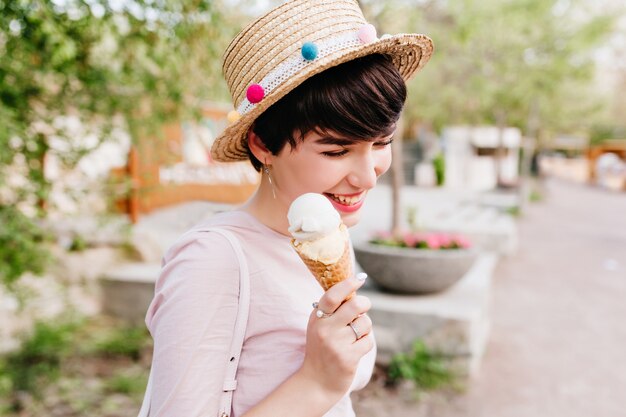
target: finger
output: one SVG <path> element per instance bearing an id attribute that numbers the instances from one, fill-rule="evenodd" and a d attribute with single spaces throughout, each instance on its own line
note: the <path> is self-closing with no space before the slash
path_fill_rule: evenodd
<path id="1" fill-rule="evenodd" d="M 364 316 L 358 318 L 346 326 L 348 332 L 346 332 L 352 336 L 352 342 L 354 343 L 363 337 L 368 335 L 372 331 L 371 322 L 368 317 L 364 315 Z"/>
<path id="2" fill-rule="evenodd" d="M 367 297 L 358 295 L 347 301 L 343 304 L 335 311 L 333 319 L 342 324 L 346 325 L 354 320 L 359 316 L 368 312 L 372 306 L 370 299 Z"/>
<path id="3" fill-rule="evenodd" d="M 329 313 L 335 312 L 344 301 L 353 293 L 364 284 L 365 278 L 368 276 L 365 274 L 357 274 L 357 275 L 347 279 L 331 287 L 320 299 L 318 308 L 324 312 Z"/>
<path id="4" fill-rule="evenodd" d="M 371 333 L 373 324 L 370 318 L 367 314 L 363 314 L 353 321 L 352 324 L 357 330 L 360 335 L 363 336 L 367 335 Z"/>
<path id="5" fill-rule="evenodd" d="M 372 350 L 375 346 L 374 339 L 371 333 L 362 337 L 358 340 L 353 343 L 352 346 L 355 349 L 356 353 L 362 357 Z"/>

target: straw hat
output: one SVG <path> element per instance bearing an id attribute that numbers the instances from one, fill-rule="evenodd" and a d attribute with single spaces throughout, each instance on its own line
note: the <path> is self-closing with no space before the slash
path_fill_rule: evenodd
<path id="1" fill-rule="evenodd" d="M 230 44 L 223 57 L 223 70 L 236 110 L 231 111 L 228 116 L 230 124 L 212 145 L 211 153 L 214 160 L 225 162 L 247 160 L 248 156 L 246 149 L 247 132 L 256 118 L 272 105 L 310 77 L 329 68 L 360 57 L 376 53 L 388 55 L 404 79 L 408 80 L 429 60 L 433 50 L 432 39 L 420 34 L 385 35 L 378 38 L 374 27 L 368 24 L 355 0 L 292 0 L 274 9 L 244 28 Z"/>

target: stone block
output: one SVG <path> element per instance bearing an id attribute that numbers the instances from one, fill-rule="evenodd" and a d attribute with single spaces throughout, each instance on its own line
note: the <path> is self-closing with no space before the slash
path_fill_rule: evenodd
<path id="1" fill-rule="evenodd" d="M 484 254 L 479 256 L 474 265 L 459 282 L 444 292 L 428 295 L 400 295 L 381 292 L 370 286 L 360 292 L 370 298 L 372 305 L 370 312 L 378 345 L 378 356 L 377 361 L 381 364 L 388 364 L 395 354 L 409 352 L 415 340 L 421 340 L 430 348 L 452 357 L 462 371 L 471 375 L 477 370 L 488 339 L 490 324 L 490 308 L 492 274 L 498 258 L 492 254 Z"/>
<path id="2" fill-rule="evenodd" d="M 140 263 L 129 263 L 114 268 L 102 275 L 100 279 L 103 312 L 125 320 L 130 323 L 140 325 L 144 320 L 147 309 L 154 295 L 154 284 L 160 273 L 161 268 L 160 264 Z"/>

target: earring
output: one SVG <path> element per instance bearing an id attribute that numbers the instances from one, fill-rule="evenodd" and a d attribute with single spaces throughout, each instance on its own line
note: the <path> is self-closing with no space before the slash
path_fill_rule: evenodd
<path id="1" fill-rule="evenodd" d="M 272 179 L 270 174 L 270 170 L 268 165 L 263 165 L 263 169 L 268 178 L 270 185 L 272 190 L 273 198 L 276 199 L 275 191 Z"/>

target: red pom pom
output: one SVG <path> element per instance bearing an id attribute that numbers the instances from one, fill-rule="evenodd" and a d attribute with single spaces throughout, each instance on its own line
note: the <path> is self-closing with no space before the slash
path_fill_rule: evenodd
<path id="1" fill-rule="evenodd" d="M 253 84 L 248 87 L 246 94 L 247 99 L 250 103 L 255 104 L 261 101 L 264 97 L 265 93 L 263 87 L 257 84 Z"/>

